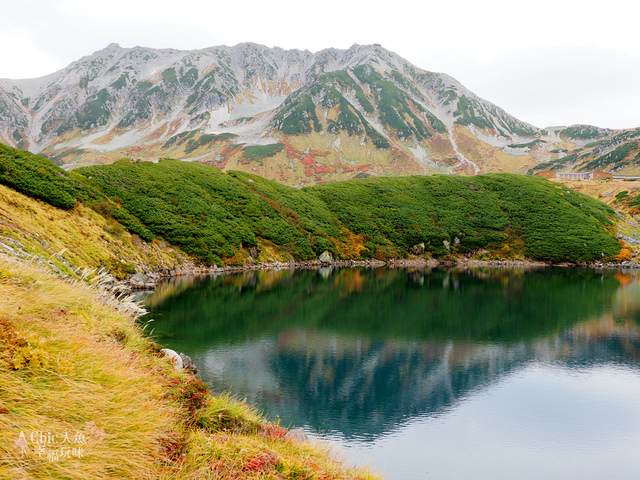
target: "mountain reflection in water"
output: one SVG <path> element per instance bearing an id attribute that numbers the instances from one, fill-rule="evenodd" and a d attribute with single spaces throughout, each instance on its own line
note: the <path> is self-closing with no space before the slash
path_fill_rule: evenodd
<path id="1" fill-rule="evenodd" d="M 178 279 L 167 283 L 146 299 L 161 344 L 188 353 L 199 366 L 203 379 L 217 391 L 228 391 L 260 407 L 271 419 L 280 418 L 285 425 L 306 426 L 325 432 L 338 432 L 346 438 L 375 439 L 417 416 L 436 416 L 500 378 L 535 361 L 580 366 L 612 362 L 638 368 L 640 285 L 632 274 L 575 269 L 390 270 L 343 269 L 319 271 L 269 271 L 205 278 Z"/>

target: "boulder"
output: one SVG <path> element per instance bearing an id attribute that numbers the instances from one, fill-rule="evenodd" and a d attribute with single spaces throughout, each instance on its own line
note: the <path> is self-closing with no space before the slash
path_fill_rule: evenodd
<path id="1" fill-rule="evenodd" d="M 325 251 L 320 255 L 319 260 L 320 262 L 325 263 L 330 263 L 334 260 L 333 259 L 331 255 L 328 251 Z"/>
<path id="2" fill-rule="evenodd" d="M 145 274 L 137 272 L 128 280 L 132 283 L 136 283 L 143 284 L 147 281 L 147 277 Z"/>
<path id="3" fill-rule="evenodd" d="M 182 361 L 183 368 L 189 372 L 195 375 L 195 373 L 196 375 L 198 370 L 196 365 L 191 358 L 187 355 L 181 352 L 179 355 Z"/>
<path id="4" fill-rule="evenodd" d="M 300 442 L 308 442 L 309 440 L 303 428 L 299 426 L 299 428 L 294 429 L 287 432 L 284 436 L 285 439 L 294 440 Z"/>
<path id="5" fill-rule="evenodd" d="M 133 302 L 123 302 L 119 304 L 118 308 L 125 313 L 137 318 L 146 314 L 147 313 L 146 309 L 140 307 L 137 303 Z M 123 291 L 127 291 L 124 288 Z"/>
<path id="6" fill-rule="evenodd" d="M 108 290 L 109 289 L 113 288 L 118 282 L 118 281 L 113 275 L 109 274 L 105 274 L 100 277 L 99 283 L 102 287 Z"/>
<path id="7" fill-rule="evenodd" d="M 420 255 L 424 253 L 425 251 L 425 244 L 423 243 L 419 243 L 421 244 L 417 244 L 412 247 L 412 253 L 416 255 Z"/>
<path id="8" fill-rule="evenodd" d="M 169 360 L 174 366 L 175 370 L 182 370 L 184 367 L 182 358 L 176 351 L 169 349 L 165 348 L 160 351 L 169 359 Z"/>

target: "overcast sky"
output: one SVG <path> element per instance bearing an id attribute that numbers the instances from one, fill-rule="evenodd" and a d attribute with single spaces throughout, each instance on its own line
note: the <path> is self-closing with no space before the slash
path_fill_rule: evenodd
<path id="1" fill-rule="evenodd" d="M 250 42 L 266 45 L 315 51 L 330 47 L 346 49 L 353 44 L 380 43 L 422 69 L 450 74 L 475 93 L 501 107 L 511 114 L 538 127 L 583 123 L 612 128 L 640 127 L 640 42 L 637 36 L 638 14 L 630 0 L 609 0 L 605 2 L 564 0 L 541 0 L 522 2 L 510 0 L 366 1 L 325 0 L 320 2 L 247 0 L 223 2 L 210 0 L 111 0 L 107 2 L 90 2 L 86 0 L 22 0 L 5 3 L 2 8 L 4 22 L 0 34 L 0 78 L 31 78 L 46 75 L 114 42 L 124 47 L 141 46 L 159 48 L 193 49 Z"/>

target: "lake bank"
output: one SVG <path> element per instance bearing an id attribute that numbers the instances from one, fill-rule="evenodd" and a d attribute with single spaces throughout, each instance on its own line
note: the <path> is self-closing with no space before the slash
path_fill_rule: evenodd
<path id="1" fill-rule="evenodd" d="M 482 260 L 464 257 L 456 260 L 415 258 L 405 259 L 394 259 L 386 261 L 372 260 L 333 260 L 329 262 L 323 262 L 319 260 L 306 261 L 274 262 L 262 262 L 237 266 L 227 266 L 223 267 L 215 266 L 199 265 L 190 260 L 184 261 L 180 266 L 147 273 L 137 273 L 117 283 L 114 277 L 112 281 L 118 291 L 129 293 L 138 290 L 154 290 L 159 282 L 172 278 L 197 275 L 217 275 L 270 270 L 296 270 L 334 268 L 430 268 L 448 267 L 471 268 L 493 268 L 497 267 L 510 268 L 539 268 L 562 267 L 621 269 L 640 270 L 640 263 L 629 261 L 614 263 L 557 263 L 528 260 L 510 260 L 506 259 Z"/>

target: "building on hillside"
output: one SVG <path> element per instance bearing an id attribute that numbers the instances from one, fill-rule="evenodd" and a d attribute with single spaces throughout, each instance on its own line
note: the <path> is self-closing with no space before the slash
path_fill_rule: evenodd
<path id="1" fill-rule="evenodd" d="M 594 179 L 610 179 L 614 176 L 610 173 L 600 171 L 584 172 L 559 172 L 550 170 L 548 171 L 538 172 L 536 175 L 546 178 L 571 179 L 571 180 Z"/>
<path id="2" fill-rule="evenodd" d="M 595 171 L 593 172 L 592 173 L 592 179 L 612 179 L 613 177 L 614 176 L 610 173 L 599 171 Z"/>

